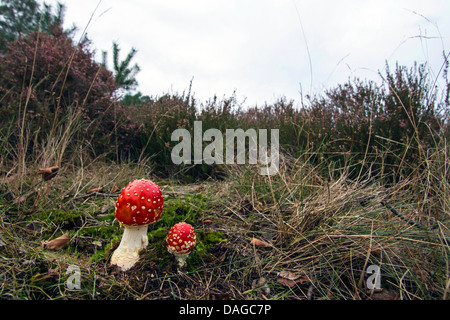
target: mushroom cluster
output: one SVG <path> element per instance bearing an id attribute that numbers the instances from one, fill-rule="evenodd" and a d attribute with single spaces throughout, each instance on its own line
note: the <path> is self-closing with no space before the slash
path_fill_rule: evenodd
<path id="1" fill-rule="evenodd" d="M 148 239 L 147 235 L 148 225 L 157 222 L 161 215 L 164 203 L 162 193 L 159 187 L 152 180 L 140 179 L 130 182 L 121 192 L 115 205 L 115 217 L 124 228 L 124 232 L 121 241 L 119 245 L 112 255 L 110 264 L 119 266 L 121 271 L 126 271 L 133 267 L 139 259 L 139 252 L 148 245 Z M 177 260 L 179 269 L 185 265 L 186 259 L 194 248 L 196 243 L 196 236 L 192 226 L 185 222 L 181 222 L 174 225 L 170 230 L 166 238 L 167 250 L 175 256 Z"/>
<path id="2" fill-rule="evenodd" d="M 139 260 L 139 252 L 148 245 L 148 239 L 147 235 L 148 225 L 159 220 L 163 207 L 163 198 L 160 188 L 152 181 L 143 179 L 139 179 L 131 182 L 122 190 L 116 203 L 115 212 L 115 217 L 125 228 L 119 247 L 115 250 L 111 258 L 111 264 L 119 266 L 123 272 L 129 269 Z"/>

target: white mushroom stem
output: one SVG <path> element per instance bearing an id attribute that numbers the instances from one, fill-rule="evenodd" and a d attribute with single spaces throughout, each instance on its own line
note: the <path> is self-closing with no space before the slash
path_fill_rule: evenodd
<path id="1" fill-rule="evenodd" d="M 183 253 L 185 254 L 179 253 L 174 253 L 175 256 L 178 263 L 178 268 L 181 268 L 185 266 L 186 260 L 189 255 L 189 253 Z"/>
<path id="2" fill-rule="evenodd" d="M 133 267 L 135 263 L 139 260 L 139 254 L 140 250 L 144 249 L 148 244 L 148 239 L 147 235 L 148 225 L 138 226 L 126 226 L 125 224 L 124 232 L 120 243 L 118 247 L 114 252 L 111 258 L 111 265 L 118 265 L 123 272 Z"/>

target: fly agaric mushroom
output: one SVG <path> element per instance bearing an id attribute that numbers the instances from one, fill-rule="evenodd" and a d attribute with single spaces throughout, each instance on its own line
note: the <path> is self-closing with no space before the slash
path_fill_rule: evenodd
<path id="1" fill-rule="evenodd" d="M 118 265 L 123 272 L 129 269 L 139 260 L 139 251 L 148 245 L 148 239 L 147 235 L 148 225 L 159 220 L 163 207 L 163 198 L 160 188 L 152 181 L 143 179 L 139 179 L 131 182 L 122 190 L 116 203 L 115 212 L 115 217 L 125 229 L 120 243 L 118 247 L 114 252 L 111 258 L 111 265 Z"/>
<path id="2" fill-rule="evenodd" d="M 178 262 L 178 267 L 181 268 L 184 266 L 186 259 L 195 246 L 196 240 L 196 236 L 193 228 L 189 223 L 181 222 L 176 224 L 171 228 L 169 232 L 166 240 L 168 252 L 174 255 Z"/>

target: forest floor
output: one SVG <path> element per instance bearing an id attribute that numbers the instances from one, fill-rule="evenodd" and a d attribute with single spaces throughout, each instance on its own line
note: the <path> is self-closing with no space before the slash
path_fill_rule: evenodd
<path id="1" fill-rule="evenodd" d="M 439 209 L 448 206 L 447 191 L 423 193 L 421 177 L 402 181 L 388 187 L 377 179 L 349 179 L 344 172 L 324 180 L 312 166 L 297 163 L 283 164 L 279 174 L 271 177 L 260 176 L 252 167 L 232 168 L 224 180 L 210 180 L 189 184 L 159 178 L 153 175 L 151 168 L 141 165 L 95 163 L 88 166 L 63 166 L 54 177 L 45 180 L 35 169 L 18 176 L 4 174 L 0 180 L 0 296 L 4 299 L 185 299 L 208 300 L 239 299 L 306 299 L 448 299 L 449 283 L 449 212 Z M 120 242 L 123 230 L 114 217 L 114 206 L 121 189 L 129 182 L 139 178 L 151 179 L 160 186 L 164 197 L 164 209 L 160 220 L 148 227 L 149 246 L 141 252 L 139 262 L 129 271 L 123 272 L 109 264 L 111 255 Z M 193 226 L 197 235 L 197 245 L 187 260 L 186 268 L 178 272 L 175 260 L 166 250 L 165 238 L 170 227 L 181 220 Z"/>

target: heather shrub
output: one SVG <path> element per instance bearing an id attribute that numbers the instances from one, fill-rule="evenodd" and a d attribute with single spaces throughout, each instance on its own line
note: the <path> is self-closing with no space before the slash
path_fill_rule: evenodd
<path id="1" fill-rule="evenodd" d="M 219 101 L 216 96 L 201 107 L 196 120 L 202 121 L 203 131 L 210 129 L 218 129 L 225 140 L 227 129 L 242 129 L 244 133 L 249 133 L 248 129 L 254 129 L 259 142 L 259 129 L 267 129 L 268 144 L 271 144 L 270 131 L 274 129 L 279 129 L 279 139 L 282 151 L 291 154 L 295 154 L 301 145 L 304 132 L 302 131 L 303 121 L 301 113 L 294 108 L 294 103 L 283 98 L 270 105 L 266 104 L 262 107 L 253 107 L 246 109 L 237 102 L 235 95 Z M 250 140 L 246 136 L 245 141 L 246 152 L 245 157 L 247 163 L 249 156 L 248 152 Z M 223 155 L 225 158 L 226 152 L 226 145 L 224 140 L 223 147 Z M 207 141 L 202 144 L 205 146 L 211 142 Z"/>
<path id="2" fill-rule="evenodd" d="M 113 118 L 112 98 L 116 87 L 110 72 L 94 61 L 93 52 L 89 47 L 90 43 L 87 39 L 76 43 L 56 25 L 51 34 L 36 32 L 9 43 L 5 54 L 0 57 L 0 111 L 2 115 L 2 123 L 9 122 L 13 119 L 21 119 L 30 126 L 32 131 L 40 132 L 42 138 L 55 128 L 56 123 L 67 115 L 69 107 L 80 111 L 83 124 L 83 135 L 90 143 L 94 152 L 98 153 L 105 149 L 103 136 L 107 135 L 114 125 Z"/>
<path id="3" fill-rule="evenodd" d="M 171 160 L 171 150 L 178 142 L 171 142 L 171 132 L 182 127 L 190 132 L 193 151 L 193 138 L 194 120 L 202 121 L 202 132 L 212 128 L 218 129 L 225 138 L 226 129 L 272 129 L 278 129 L 281 152 L 296 159 L 300 156 L 323 170 L 326 175 L 334 172 L 339 176 L 341 167 L 349 170 L 348 175 L 354 178 L 368 173 L 386 176 L 390 180 L 402 177 L 420 169 L 426 156 L 426 150 L 436 147 L 441 135 L 449 135 L 444 117 L 447 104 L 444 99 L 438 99 L 436 91 L 432 89 L 425 67 L 416 65 L 409 69 L 397 65 L 393 74 L 387 66 L 383 84 L 355 79 L 326 91 L 324 95 L 308 97 L 308 105 L 294 108 L 294 102 L 283 98 L 271 104 L 246 108 L 239 104 L 234 95 L 223 99 L 214 98 L 200 104 L 190 96 L 168 94 L 158 98 L 145 96 L 141 101 L 141 93 L 127 98 L 125 108 L 135 108 L 128 117 L 135 129 L 129 130 L 129 142 L 134 148 L 133 158 L 151 157 L 159 170 L 170 174 L 181 173 L 196 177 L 205 177 L 224 174 L 220 166 L 198 165 L 174 165 Z M 203 141 L 203 148 L 211 142 Z"/>
<path id="4" fill-rule="evenodd" d="M 424 160 L 426 155 L 426 150 L 435 146 L 435 139 L 439 139 L 439 135 L 445 124 L 439 115 L 445 108 L 436 97 L 437 89 L 431 84 L 424 65 L 415 65 L 409 70 L 405 67 L 398 66 L 392 75 L 387 66 L 386 83 L 383 95 L 382 113 L 378 119 L 377 128 L 377 134 L 394 142 L 388 140 L 383 147 L 391 151 L 386 157 L 385 161 L 388 166 L 393 166 L 397 172 L 401 167 L 406 169 L 406 174 L 416 168 L 410 166 L 411 162 L 416 165 Z"/>
<path id="5" fill-rule="evenodd" d="M 310 148 L 316 152 L 320 152 L 320 159 L 325 160 L 326 167 L 331 163 L 338 168 L 346 166 L 346 164 L 357 163 L 363 160 L 368 155 L 374 155 L 374 144 L 371 136 L 373 133 L 372 128 L 374 120 L 377 118 L 378 109 L 381 103 L 381 95 L 377 86 L 372 82 L 362 82 L 357 79 L 355 81 L 340 85 L 333 89 L 326 91 L 324 96 L 315 98 L 311 100 L 311 105 L 308 111 L 308 120 L 309 140 Z"/>
<path id="6" fill-rule="evenodd" d="M 131 107 L 135 108 L 135 112 L 129 112 L 132 121 L 141 125 L 140 135 L 135 136 L 134 160 L 141 160 L 145 157 L 150 158 L 154 164 L 156 170 L 163 174 L 174 174 L 180 170 L 184 172 L 188 171 L 192 173 L 192 168 L 179 168 L 173 165 L 171 158 L 171 145 L 176 144 L 171 142 L 171 136 L 173 131 L 180 128 L 186 129 L 193 134 L 193 126 L 196 119 L 196 114 L 195 99 L 188 95 L 170 94 L 166 94 L 157 98 L 151 98 L 147 97 L 143 101 L 123 107 L 127 109 Z"/>
<path id="7" fill-rule="evenodd" d="M 203 131 L 210 129 L 217 129 L 224 133 L 226 129 L 232 129 L 241 128 L 242 122 L 239 116 L 241 109 L 234 94 L 230 97 L 220 100 L 216 95 L 211 99 L 200 105 L 197 120 L 202 121 Z"/>
<path id="8" fill-rule="evenodd" d="M 267 129 L 268 133 L 272 129 L 279 129 L 279 139 L 284 151 L 295 154 L 299 147 L 303 147 L 305 133 L 303 129 L 304 125 L 304 118 L 302 113 L 298 110 L 294 108 L 294 101 L 287 101 L 284 97 L 272 104 L 266 104 L 262 107 L 256 107 L 244 108 L 238 104 L 235 97 L 233 96 L 219 101 L 216 97 L 202 106 L 198 115 L 197 119 L 202 121 L 203 129 L 218 128 L 224 135 L 227 129 L 241 129 L 246 132 L 249 129 L 255 129 L 257 134 L 259 129 Z"/>
<path id="9" fill-rule="evenodd" d="M 119 161 L 137 161 L 143 146 L 142 142 L 145 138 L 144 125 L 140 119 L 135 119 L 134 115 L 138 113 L 140 109 L 135 106 L 128 106 L 124 105 L 119 101 L 112 101 L 111 106 L 105 113 L 101 131 L 97 131 L 94 138 L 95 154 L 105 156 L 108 160 Z"/>
<path id="10" fill-rule="evenodd" d="M 396 178 L 400 175 L 409 175 L 421 165 L 427 149 L 435 147 L 440 135 L 449 136 L 443 116 L 446 105 L 442 100 L 437 99 L 436 91 L 432 87 L 424 65 L 414 65 L 410 70 L 397 65 L 393 74 L 387 66 L 383 86 L 371 81 L 363 82 L 357 79 L 327 91 L 324 96 L 312 99 L 311 106 L 308 110 L 310 121 L 314 126 L 311 131 L 310 142 L 315 149 L 320 144 L 327 165 L 332 162 L 336 167 L 350 166 L 354 172 L 350 176 L 358 175 L 369 170 Z"/>
<path id="11" fill-rule="evenodd" d="M 299 156 L 307 148 L 308 132 L 306 128 L 307 122 L 303 110 L 294 107 L 294 100 L 287 101 L 285 98 L 280 98 L 279 100 L 270 105 L 266 105 L 260 109 L 256 107 L 252 110 L 255 116 L 255 120 L 253 126 L 257 127 L 259 122 L 261 128 L 274 129 L 279 129 L 279 137 L 280 145 L 284 151 L 295 157 Z"/>

